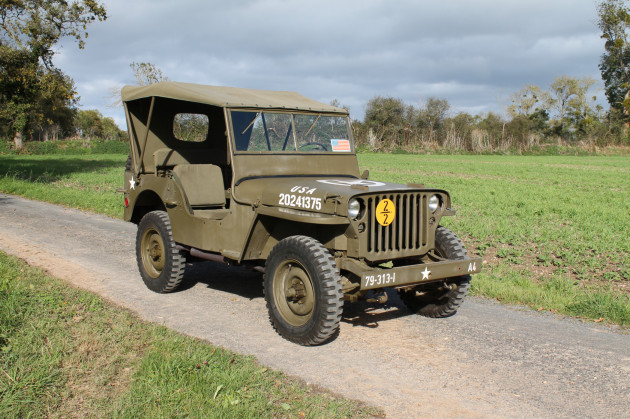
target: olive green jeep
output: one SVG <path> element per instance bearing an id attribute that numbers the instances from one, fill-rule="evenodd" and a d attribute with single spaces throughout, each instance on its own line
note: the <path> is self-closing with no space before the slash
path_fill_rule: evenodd
<path id="1" fill-rule="evenodd" d="M 418 184 L 394 184 L 368 179 L 367 172 L 360 174 L 347 111 L 309 99 L 292 92 L 265 91 L 168 82 L 142 87 L 125 86 L 122 93 L 132 149 L 125 173 L 124 218 L 138 225 L 136 252 L 140 273 L 147 287 L 160 294 L 174 291 L 181 284 L 187 262 L 207 260 L 248 267 L 264 272 L 264 292 L 271 324 L 284 339 L 303 345 L 317 345 L 331 339 L 338 329 L 344 300 L 352 302 L 369 297 L 369 301 L 386 302 L 385 288 L 396 288 L 407 307 L 415 313 L 431 317 L 446 317 L 455 313 L 467 293 L 471 274 L 481 271 L 481 258 L 470 259 L 457 236 L 439 224 L 442 217 L 454 215 L 448 192 Z"/>

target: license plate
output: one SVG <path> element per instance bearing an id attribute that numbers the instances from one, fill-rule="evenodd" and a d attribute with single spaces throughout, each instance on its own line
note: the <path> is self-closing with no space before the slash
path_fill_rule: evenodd
<path id="1" fill-rule="evenodd" d="M 362 280 L 363 288 L 368 288 L 384 286 L 392 286 L 396 284 L 396 272 L 386 272 L 384 273 L 364 274 Z"/>

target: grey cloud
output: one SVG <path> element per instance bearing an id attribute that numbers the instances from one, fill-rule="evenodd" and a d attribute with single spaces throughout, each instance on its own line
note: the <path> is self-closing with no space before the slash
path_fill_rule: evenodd
<path id="1" fill-rule="evenodd" d="M 285 0 L 219 1 L 183 0 L 179 1 L 111 0 L 105 2 L 110 18 L 89 28 L 90 34 L 85 51 L 80 51 L 68 41 L 54 62 L 76 80 L 84 108 L 97 108 L 123 124 L 122 111 L 106 108 L 108 83 L 121 85 L 134 82 L 129 65 L 132 61 L 149 61 L 157 65 L 171 80 L 267 89 L 295 90 L 321 101 L 336 99 L 351 107 L 352 116 L 361 119 L 366 101 L 376 95 L 392 95 L 414 104 L 430 96 L 445 97 L 455 108 L 479 112 L 500 110 L 511 93 L 528 83 L 545 86 L 560 74 L 599 77 L 597 64 L 603 48 L 595 23 L 595 2 L 569 0 L 508 2 L 499 0 L 399 1 L 289 1 Z"/>

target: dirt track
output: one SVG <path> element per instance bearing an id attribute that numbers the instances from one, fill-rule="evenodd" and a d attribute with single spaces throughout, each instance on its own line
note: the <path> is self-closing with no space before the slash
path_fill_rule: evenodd
<path id="1" fill-rule="evenodd" d="M 308 349 L 288 343 L 275 334 L 268 322 L 263 298 L 260 274 L 208 263 L 189 268 L 187 273 L 192 280 L 183 291 L 168 295 L 158 295 L 145 288 L 137 272 L 133 249 L 135 226 L 125 222 L 52 205 L 0 194 L 0 249 L 46 269 L 53 275 L 95 292 L 138 313 L 142 317 L 239 352 L 254 355 L 264 364 L 351 398 L 359 399 L 383 408 L 389 417 L 630 417 L 630 335 L 612 327 L 560 318 L 470 297 L 456 316 L 443 320 L 427 319 L 409 314 L 393 293 L 387 306 L 351 305 L 345 307 L 340 336 L 328 345 Z"/>

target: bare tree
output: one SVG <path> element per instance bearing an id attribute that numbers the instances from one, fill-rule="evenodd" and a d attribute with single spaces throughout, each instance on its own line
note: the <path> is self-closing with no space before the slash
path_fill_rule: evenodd
<path id="1" fill-rule="evenodd" d="M 144 86 L 157 83 L 161 81 L 167 81 L 168 79 L 156 65 L 146 62 L 136 63 L 138 62 L 132 62 L 130 66 L 139 85 Z M 109 89 L 110 93 L 108 96 L 111 100 L 109 107 L 120 107 L 122 103 L 121 94 L 122 86 L 116 85 L 118 86 L 113 86 Z"/>
<path id="2" fill-rule="evenodd" d="M 157 83 L 168 80 L 168 78 L 164 76 L 162 72 L 158 67 L 151 63 L 147 62 L 135 63 L 137 62 L 132 62 L 130 66 L 140 86 L 144 86 Z"/>
<path id="3" fill-rule="evenodd" d="M 518 91 L 511 95 L 510 100 L 511 98 L 512 104 L 507 109 L 508 114 L 513 117 L 520 116 L 528 117 L 545 104 L 549 102 L 549 94 L 545 92 L 538 86 L 530 84 L 527 84 Z"/>

